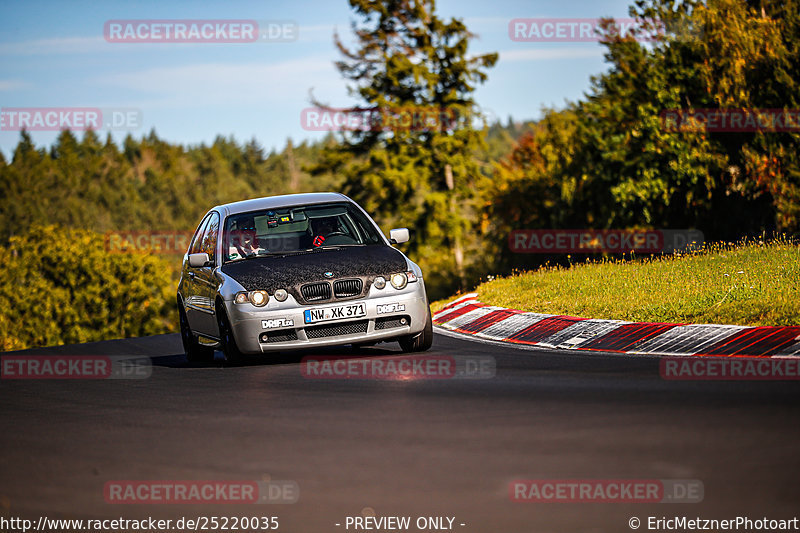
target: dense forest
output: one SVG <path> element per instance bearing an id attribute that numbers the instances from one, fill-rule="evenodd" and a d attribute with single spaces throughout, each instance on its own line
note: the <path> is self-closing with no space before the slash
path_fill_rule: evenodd
<path id="1" fill-rule="evenodd" d="M 507 249 L 508 234 L 515 229 L 597 228 L 696 228 L 710 242 L 769 232 L 797 235 L 800 225 L 800 134 L 773 128 L 739 131 L 665 127 L 664 111 L 700 109 L 795 110 L 800 107 L 800 5 L 790 0 L 675 2 L 668 0 L 639 0 L 630 13 L 642 21 L 661 20 L 671 29 L 652 41 L 611 33 L 602 41 L 609 69 L 594 76 L 585 97 L 560 109 L 545 110 L 537 123 L 508 121 L 476 127 L 338 132 L 316 143 L 287 141 L 283 150 L 266 153 L 255 140 L 243 144 L 233 138 L 217 138 L 211 145 L 183 146 L 165 142 L 154 132 L 141 138 L 127 137 L 120 146 L 89 131 L 81 137 L 65 130 L 50 148 L 37 147 L 24 131 L 9 161 L 0 157 L 0 245 L 4 260 L 0 292 L 0 344 L 6 349 L 175 331 L 174 295 L 178 258 L 162 255 L 105 253 L 102 236 L 109 231 L 191 231 L 210 206 L 241 199 L 294 192 L 340 190 L 361 203 L 384 229 L 408 226 L 415 236 L 403 249 L 424 268 L 431 297 L 438 298 L 469 287 L 488 274 L 501 274 L 564 258 L 520 256 Z M 467 51 L 472 36 L 461 20 L 439 20 L 432 2 L 394 2 L 379 6 L 365 0 L 350 0 L 357 23 L 357 49 L 348 49 L 335 39 L 343 60 L 336 64 L 349 88 L 367 107 L 426 106 L 472 113 L 474 88 L 489 77 L 498 55 L 471 56 Z"/>

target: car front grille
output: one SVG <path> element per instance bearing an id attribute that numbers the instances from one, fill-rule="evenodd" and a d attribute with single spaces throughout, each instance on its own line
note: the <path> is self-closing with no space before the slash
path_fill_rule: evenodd
<path id="1" fill-rule="evenodd" d="M 304 299 L 309 302 L 326 300 L 331 298 L 331 287 L 329 282 L 320 282 L 318 283 L 306 284 L 301 287 L 301 292 Z"/>
<path id="2" fill-rule="evenodd" d="M 375 330 L 382 330 L 403 327 L 410 326 L 410 318 L 406 316 L 400 317 L 390 317 L 380 318 L 376 319 L 375 324 Z"/>
<path id="3" fill-rule="evenodd" d="M 368 325 L 368 320 L 357 321 L 351 322 L 309 327 L 304 328 L 308 339 L 314 339 L 318 338 L 366 333 Z"/>
<path id="4" fill-rule="evenodd" d="M 361 279 L 347 279 L 345 280 L 339 280 L 334 282 L 334 293 L 337 298 L 355 296 L 361 294 L 363 285 Z"/>

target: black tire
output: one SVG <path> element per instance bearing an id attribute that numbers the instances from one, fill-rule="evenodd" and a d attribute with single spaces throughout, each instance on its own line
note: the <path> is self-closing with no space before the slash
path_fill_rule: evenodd
<path id="1" fill-rule="evenodd" d="M 225 364 L 229 366 L 236 366 L 240 365 L 245 361 L 246 357 L 239 349 L 236 343 L 230 323 L 223 305 L 219 301 L 216 306 L 216 313 L 220 339 L 220 348 L 224 356 Z"/>
<path id="2" fill-rule="evenodd" d="M 213 360 L 214 356 L 214 349 L 200 344 L 195 336 L 190 329 L 183 304 L 179 298 L 178 305 L 179 319 L 182 343 L 186 357 L 189 362 L 208 362 Z"/>
<path id="3" fill-rule="evenodd" d="M 433 340 L 432 317 L 429 307 L 425 325 L 423 331 L 417 334 L 401 338 L 398 341 L 402 350 L 405 352 L 422 352 L 427 350 L 431 347 Z"/>

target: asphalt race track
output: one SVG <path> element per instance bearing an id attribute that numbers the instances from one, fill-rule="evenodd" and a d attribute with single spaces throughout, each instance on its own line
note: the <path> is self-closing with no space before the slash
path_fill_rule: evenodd
<path id="1" fill-rule="evenodd" d="M 0 501 L 5 515 L 88 518 L 264 515 L 280 517 L 280 532 L 344 532 L 345 517 L 375 511 L 379 516 L 455 516 L 455 530 L 469 532 L 629 531 L 630 517 L 773 518 L 793 518 L 800 509 L 800 384 L 796 381 L 667 381 L 659 377 L 659 358 L 592 353 L 585 354 L 484 344 L 437 334 L 430 355 L 493 356 L 497 375 L 492 379 L 386 380 L 309 380 L 301 374 L 300 358 L 311 353 L 279 357 L 276 362 L 227 369 L 219 364 L 188 364 L 183 357 L 178 334 L 35 350 L 28 354 L 145 355 L 152 359 L 152 377 L 138 380 L 3 380 L 0 384 L 2 451 L 0 458 Z M 301 490 L 298 503 L 278 505 L 117 505 L 104 502 L 104 484 L 111 480 L 261 480 L 266 478 L 295 481 Z M 509 484 L 516 479 L 697 479 L 705 486 L 701 503 L 517 503 L 510 500 Z M 396 344 L 384 344 L 357 353 L 374 357 L 400 354 Z M 317 355 L 350 354 L 347 350 L 313 351 Z"/>

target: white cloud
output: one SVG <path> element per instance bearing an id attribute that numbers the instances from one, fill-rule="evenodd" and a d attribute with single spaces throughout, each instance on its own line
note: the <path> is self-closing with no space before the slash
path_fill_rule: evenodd
<path id="1" fill-rule="evenodd" d="M 10 91 L 20 89 L 28 86 L 29 84 L 26 82 L 18 80 L 0 80 L 0 91 Z"/>
<path id="2" fill-rule="evenodd" d="M 321 42 L 326 43 L 332 46 L 333 40 L 334 32 L 339 31 L 340 37 L 344 37 L 350 33 L 350 26 L 348 22 L 336 24 L 330 23 L 330 24 L 299 26 L 298 31 L 298 42 Z"/>
<path id="3" fill-rule="evenodd" d="M 265 105 L 271 101 L 308 100 L 308 90 L 313 88 L 316 96 L 322 99 L 331 94 L 338 95 L 342 93 L 343 81 L 329 58 L 317 56 L 275 63 L 207 63 L 179 66 L 159 67 L 133 72 L 98 77 L 93 83 L 110 85 L 152 96 L 147 102 L 138 102 L 141 107 L 160 107 L 183 108 L 200 105 L 205 106 Z"/>
<path id="4" fill-rule="evenodd" d="M 102 36 L 95 37 L 80 37 L 58 38 L 42 39 L 18 42 L 0 43 L 0 55 L 7 56 L 20 56 L 43 55 L 84 53 L 95 52 L 98 50 L 98 46 L 104 43 Z"/>
<path id="5" fill-rule="evenodd" d="M 569 47 L 532 49 L 526 49 L 508 50 L 499 52 L 501 62 L 511 62 L 534 61 L 582 58 L 602 58 L 604 51 L 600 46 L 593 46 L 591 47 Z"/>

